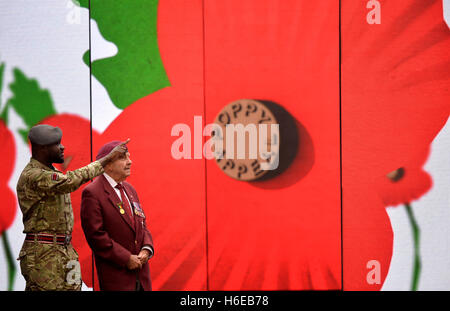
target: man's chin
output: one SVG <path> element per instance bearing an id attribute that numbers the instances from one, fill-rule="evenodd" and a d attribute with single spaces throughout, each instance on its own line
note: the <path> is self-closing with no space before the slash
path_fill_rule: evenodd
<path id="1" fill-rule="evenodd" d="M 57 158 L 59 159 L 55 159 L 53 163 L 61 164 L 64 163 L 64 158 Z"/>

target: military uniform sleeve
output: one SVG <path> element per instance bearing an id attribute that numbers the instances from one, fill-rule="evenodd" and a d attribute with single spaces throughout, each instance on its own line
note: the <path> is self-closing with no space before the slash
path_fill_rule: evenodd
<path id="1" fill-rule="evenodd" d="M 70 193 L 78 189 L 83 184 L 104 172 L 102 165 L 97 160 L 83 167 L 73 171 L 67 171 L 65 175 L 62 172 L 49 170 L 42 170 L 33 173 L 30 177 L 34 181 L 33 186 L 39 191 L 48 194 L 59 194 Z"/>

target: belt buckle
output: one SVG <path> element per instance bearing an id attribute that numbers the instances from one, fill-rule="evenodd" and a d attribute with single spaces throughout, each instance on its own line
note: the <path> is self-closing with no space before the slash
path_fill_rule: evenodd
<path id="1" fill-rule="evenodd" d="M 67 235 L 65 236 L 64 245 L 66 246 L 70 244 L 72 236 L 71 238 L 71 235 Z"/>

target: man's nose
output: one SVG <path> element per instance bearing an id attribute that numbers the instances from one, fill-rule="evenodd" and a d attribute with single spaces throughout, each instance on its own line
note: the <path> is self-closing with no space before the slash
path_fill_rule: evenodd
<path id="1" fill-rule="evenodd" d="M 126 162 L 127 164 L 131 164 L 132 163 L 131 159 L 129 155 L 127 155 L 126 158 Z"/>
<path id="2" fill-rule="evenodd" d="M 60 144 L 60 149 L 63 150 L 65 149 L 64 145 Z"/>

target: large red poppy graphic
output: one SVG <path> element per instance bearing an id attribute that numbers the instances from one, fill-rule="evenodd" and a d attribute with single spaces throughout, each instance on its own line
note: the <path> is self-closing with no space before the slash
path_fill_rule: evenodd
<path id="1" fill-rule="evenodd" d="M 148 212 L 155 243 L 155 257 L 150 261 L 154 289 L 339 289 L 341 283 L 339 161 L 339 97 L 338 26 L 337 3 L 323 3 L 318 6 L 307 1 L 209 1 L 202 8 L 202 1 L 164 1 L 159 4 L 158 23 L 158 39 L 162 57 L 171 86 L 142 99 L 125 109 L 106 131 L 106 135 L 133 138 L 130 144 L 134 169 L 130 181 L 135 185 Z M 193 116 L 202 115 L 205 123 L 211 123 L 223 106 L 239 98 L 251 98 L 272 101 L 285 108 L 297 122 L 299 145 L 298 156 L 287 170 L 273 179 L 254 183 L 239 182 L 226 176 L 213 161 L 199 160 L 174 160 L 169 152 L 175 138 L 168 136 L 176 123 L 188 123 L 194 136 Z M 310 17 L 310 11 L 325 13 L 318 19 Z"/>
<path id="2" fill-rule="evenodd" d="M 339 52 L 338 2 L 281 1 L 219 2 L 206 2 L 205 11 L 205 76 L 206 118 L 210 121 L 225 104 L 240 98 L 251 98 L 272 101 L 283 107 L 295 119 L 299 138 L 299 148 L 292 164 L 280 175 L 266 181 L 245 183 L 230 179 L 212 162 L 207 162 L 207 197 L 210 234 L 209 238 L 210 284 L 212 289 L 238 290 L 243 289 L 269 290 L 278 289 L 337 289 L 341 287 L 339 152 Z"/>
<path id="3" fill-rule="evenodd" d="M 0 196 L 2 199 L 2 206 L 0 209 L 0 235 L 11 225 L 16 214 L 16 198 L 13 192 L 9 187 L 8 184 L 14 168 L 15 156 L 15 145 L 13 136 L 2 120 L 0 120 L 0 145 L 2 149 L 0 156 L 0 160 L 1 164 L 0 169 Z"/>
<path id="4" fill-rule="evenodd" d="M 131 138 L 129 148 L 133 162 L 130 180 L 137 190 L 155 243 L 155 255 L 150 262 L 154 290 L 210 290 L 340 289 L 343 281 L 344 289 L 380 289 L 387 274 L 392 253 L 392 231 L 377 181 L 391 172 L 403 168 L 404 176 L 425 184 L 426 175 L 420 173 L 430 143 L 448 118 L 449 40 L 448 29 L 443 22 L 441 1 L 421 3 L 410 1 L 381 1 L 382 15 L 381 25 L 370 25 L 366 23 L 367 8 L 356 1 L 342 1 L 342 83 L 341 114 L 339 91 L 339 2 L 333 1 L 256 0 L 242 1 L 183 1 L 167 0 L 159 3 L 158 20 L 158 43 L 171 86 L 143 98 L 126 108 L 101 135 L 93 131 L 93 156 L 101 145 L 112 140 Z M 190 126 L 192 136 L 199 135 L 194 126 L 194 116 L 203 116 L 203 123 L 212 123 L 219 111 L 230 102 L 243 98 L 267 100 L 282 106 L 295 119 L 299 143 L 296 157 L 286 171 L 271 179 L 254 182 L 240 182 L 225 175 L 213 161 L 202 159 L 175 160 L 170 153 L 175 138 L 170 136 L 172 126 L 182 122 Z M 63 128 L 67 157 L 74 155 L 67 169 L 73 169 L 89 163 L 89 122 L 78 117 L 61 114 L 45 121 Z M 91 258 L 79 224 L 79 201 L 81 189 L 71 195 L 75 217 L 74 244 L 79 253 L 84 281 L 90 286 Z M 367 262 L 377 259 L 381 268 L 381 282 L 372 285 L 367 282 Z M 340 163 L 340 146 L 342 142 L 342 210 L 341 212 Z M 411 191 L 410 183 L 401 191 Z M 429 185 L 420 188 L 419 197 Z M 197 139 L 192 137 L 193 149 Z"/>

